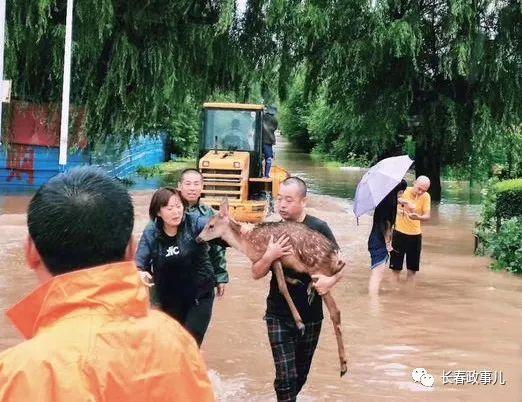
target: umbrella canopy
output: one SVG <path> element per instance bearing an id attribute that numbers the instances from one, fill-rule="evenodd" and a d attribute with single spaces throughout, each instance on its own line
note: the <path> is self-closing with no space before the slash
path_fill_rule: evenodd
<path id="1" fill-rule="evenodd" d="M 355 198 L 353 210 L 357 218 L 358 217 L 374 209 L 394 188 L 402 179 L 413 162 L 408 155 L 387 158 L 380 161 L 368 170 L 359 183 L 356 190 Z"/>

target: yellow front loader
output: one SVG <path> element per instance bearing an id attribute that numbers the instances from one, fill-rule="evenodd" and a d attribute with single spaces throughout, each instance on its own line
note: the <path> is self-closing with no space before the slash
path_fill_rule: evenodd
<path id="1" fill-rule="evenodd" d="M 268 214 L 272 200 L 278 195 L 280 183 L 288 176 L 288 172 L 277 166 L 272 166 L 269 178 L 263 178 L 262 131 L 262 126 L 264 110 L 264 105 L 227 103 L 205 103 L 203 113 L 203 127 L 200 143 L 198 167 L 204 179 L 204 184 L 201 202 L 211 206 L 217 209 L 224 198 L 228 199 L 232 215 L 237 221 L 256 223 L 262 221 Z"/>

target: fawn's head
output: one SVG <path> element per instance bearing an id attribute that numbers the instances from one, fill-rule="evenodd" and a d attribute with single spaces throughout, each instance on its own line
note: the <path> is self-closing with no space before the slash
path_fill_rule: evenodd
<path id="1" fill-rule="evenodd" d="M 224 199 L 226 200 L 221 203 L 218 214 L 212 217 L 198 236 L 197 235 L 196 241 L 200 242 L 204 241 L 208 241 L 219 238 L 223 238 L 223 236 L 232 231 L 231 219 L 229 215 L 229 207 L 228 200 Z"/>

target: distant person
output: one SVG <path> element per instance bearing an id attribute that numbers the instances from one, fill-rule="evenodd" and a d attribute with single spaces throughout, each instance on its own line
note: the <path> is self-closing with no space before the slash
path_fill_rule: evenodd
<path id="1" fill-rule="evenodd" d="M 91 167 L 82 167 L 56 176 L 38 190 L 30 202 L 27 217 L 29 234 L 25 246 L 26 262 L 42 285 L 9 310 L 7 315 L 27 340 L 0 354 L 0 401 L 57 402 L 82 401 L 213 401 L 214 397 L 203 360 L 193 339 L 178 323 L 163 313 L 150 309 L 146 287 L 142 284 L 133 260 L 133 243 L 131 235 L 133 229 L 134 213 L 131 199 L 125 188 L 99 170 Z"/>
<path id="2" fill-rule="evenodd" d="M 233 119 L 231 123 L 231 128 L 227 132 L 227 134 L 223 137 L 222 142 L 222 147 L 226 149 L 237 150 L 249 150 L 249 146 L 248 141 L 245 141 L 244 134 L 241 130 L 240 123 L 239 119 Z"/>
<path id="3" fill-rule="evenodd" d="M 209 244 L 196 242 L 196 237 L 203 228 L 207 220 L 192 214 L 186 214 L 186 204 L 179 190 L 171 187 L 162 187 L 155 192 L 151 200 L 149 208 L 150 221 L 141 236 L 136 253 L 136 265 L 142 272 L 143 277 L 153 279 L 155 295 L 161 310 L 180 322 L 196 340 L 197 344 L 201 345 L 211 319 L 216 281 L 215 273 L 209 255 Z"/>
<path id="4" fill-rule="evenodd" d="M 265 164 L 264 177 L 269 177 L 271 168 L 273 161 L 274 157 L 273 146 L 276 142 L 275 132 L 278 127 L 278 122 L 275 116 L 275 111 L 273 107 L 268 107 L 264 115 L 263 122 L 262 132 L 263 152 Z"/>
<path id="5" fill-rule="evenodd" d="M 398 199 L 399 204 L 396 223 L 392 239 L 392 250 L 391 254 L 390 267 L 394 272 L 396 280 L 399 281 L 400 273 L 403 267 L 404 258 L 406 255 L 407 281 L 413 281 L 415 274 L 419 271 L 422 241 L 421 221 L 426 221 L 430 219 L 431 203 L 431 198 L 428 192 L 430 185 L 430 179 L 425 176 L 419 176 L 415 181 L 413 187 L 408 187 L 404 192 L 403 196 Z"/>
<path id="6" fill-rule="evenodd" d="M 407 186 L 407 182 L 403 179 L 378 205 L 375 209 L 373 216 L 373 224 L 368 241 L 368 248 L 371 259 L 371 274 L 369 282 L 369 294 L 377 297 L 385 268 L 389 261 L 392 241 L 392 234 L 396 219 L 398 200 L 398 196 L 402 195 Z"/>

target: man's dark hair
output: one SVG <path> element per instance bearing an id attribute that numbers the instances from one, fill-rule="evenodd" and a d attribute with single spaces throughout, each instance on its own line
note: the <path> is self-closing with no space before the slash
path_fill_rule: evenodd
<path id="1" fill-rule="evenodd" d="M 58 175 L 52 178 L 37 191 L 29 204 L 27 220 L 29 233 L 46 267 L 53 276 L 81 269 L 123 260 L 133 228 L 134 220 L 134 211 L 132 201 L 127 191 L 123 186 L 100 169 L 92 167 L 80 167 Z"/>
<path id="2" fill-rule="evenodd" d="M 193 173 L 197 174 L 203 179 L 201 172 L 194 168 L 187 168 L 183 170 L 182 169 L 179 180 L 180 184 L 184 179 L 184 175 L 189 173 Z"/>
<path id="3" fill-rule="evenodd" d="M 282 185 L 286 185 L 295 184 L 297 185 L 299 189 L 299 193 L 302 198 L 306 197 L 307 193 L 307 186 L 305 182 L 300 178 L 296 176 L 291 176 L 287 178 L 282 182 Z"/>
<path id="4" fill-rule="evenodd" d="M 149 208 L 149 216 L 152 221 L 159 219 L 158 214 L 161 208 L 167 205 L 171 197 L 175 195 L 178 196 L 181 201 L 184 208 L 185 209 L 187 205 L 180 192 L 175 187 L 160 187 L 154 194 L 151 200 Z"/>
<path id="5" fill-rule="evenodd" d="M 240 127 L 240 123 L 239 119 L 233 119 L 231 123 L 232 130 L 233 129 L 239 129 Z"/>

